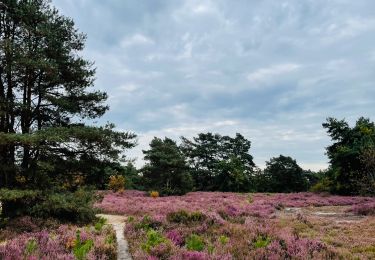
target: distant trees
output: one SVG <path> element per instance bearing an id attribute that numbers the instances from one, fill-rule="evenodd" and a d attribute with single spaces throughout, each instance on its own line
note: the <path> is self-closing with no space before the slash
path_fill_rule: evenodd
<path id="1" fill-rule="evenodd" d="M 255 166 L 253 159 L 249 152 L 252 143 L 241 135 L 237 133 L 235 137 L 226 136 L 222 136 L 218 134 L 206 133 L 201 133 L 192 140 L 182 137 L 181 149 L 188 159 L 192 174 L 197 190 L 205 190 L 210 191 L 214 190 L 227 191 L 248 191 L 252 189 L 251 177 Z"/>
<path id="2" fill-rule="evenodd" d="M 309 171 L 304 171 L 292 157 L 280 155 L 279 157 L 271 158 L 264 170 L 256 168 L 252 157 L 249 153 L 251 142 L 238 133 L 233 137 L 210 133 L 201 133 L 191 140 L 183 137 L 180 147 L 170 138 L 160 139 L 155 137 L 150 144 L 150 150 L 144 151 L 145 159 L 147 163 L 141 170 L 142 176 L 139 177 L 146 190 L 157 190 L 163 195 L 179 195 L 193 190 L 206 191 L 251 192 L 294 192 L 305 191 L 313 184 L 320 180 L 320 174 Z"/>
<path id="3" fill-rule="evenodd" d="M 177 145 L 176 142 L 168 138 L 162 139 L 154 137 L 150 144 L 150 149 L 143 151 L 144 155 L 144 158 L 147 162 L 141 171 L 143 175 L 144 187 L 149 190 L 155 190 L 164 195 L 181 195 L 193 189 L 193 182 L 189 170 L 189 168 L 186 163 L 186 158 Z"/>
<path id="4" fill-rule="evenodd" d="M 304 174 L 304 170 L 300 167 L 294 159 L 288 156 L 279 155 L 281 156 L 272 158 L 266 163 L 266 167 L 264 171 L 265 178 L 267 179 L 268 183 L 263 183 L 263 185 L 266 185 L 265 190 L 271 192 L 293 192 L 306 191 L 308 187 L 308 180 Z"/>
<path id="5" fill-rule="evenodd" d="M 330 117 L 323 125 L 332 139 L 333 143 L 327 147 L 327 154 L 330 161 L 329 169 L 316 172 L 302 169 L 298 164 L 296 160 L 288 156 L 282 155 L 272 158 L 267 162 L 264 170 L 257 168 L 250 153 L 251 142 L 238 133 L 233 137 L 210 133 L 201 133 L 191 139 L 182 136 L 180 147 L 173 141 L 167 138 L 164 141 L 156 138 L 151 144 L 152 149 L 145 152 L 145 159 L 151 161 L 145 169 L 149 169 L 141 179 L 146 178 L 147 187 L 163 187 L 171 188 L 171 176 L 175 176 L 174 183 L 178 183 L 177 178 L 183 178 L 181 183 L 189 183 L 185 189 L 181 189 L 181 184 L 176 186 L 181 191 L 185 192 L 193 190 L 208 191 L 255 192 L 299 192 L 306 191 L 338 193 L 344 195 L 375 195 L 375 124 L 368 119 L 361 117 L 356 122 L 355 126 L 351 127 L 345 120 L 338 120 Z M 193 179 L 193 185 L 186 181 Z M 180 171 L 175 171 L 177 164 Z"/>
<path id="6" fill-rule="evenodd" d="M 126 189 L 129 189 L 140 190 L 144 189 L 142 181 L 142 178 L 139 171 L 133 163 L 134 162 L 128 162 L 126 166 L 123 167 L 122 175 L 125 177 L 126 181 L 126 186 L 125 184 Z"/>
<path id="7" fill-rule="evenodd" d="M 330 161 L 330 167 L 325 182 L 329 185 L 332 192 L 346 195 L 353 194 L 375 194 L 375 169 L 374 165 L 375 153 L 375 124 L 368 119 L 361 117 L 356 122 L 355 127 L 350 127 L 348 123 L 344 120 L 338 120 L 334 118 L 328 118 L 323 125 L 333 142 L 333 144 L 327 147 L 327 154 Z"/>

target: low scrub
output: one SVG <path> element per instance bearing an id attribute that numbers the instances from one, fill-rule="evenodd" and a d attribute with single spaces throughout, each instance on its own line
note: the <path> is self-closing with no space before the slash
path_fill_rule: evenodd
<path id="1" fill-rule="evenodd" d="M 370 203 L 366 203 L 352 206 L 349 210 L 349 212 L 353 212 L 355 214 L 360 215 L 375 216 L 375 202 L 368 202 Z"/>
<path id="2" fill-rule="evenodd" d="M 167 219 L 169 222 L 180 223 L 186 224 L 194 222 L 200 222 L 205 220 L 207 218 L 206 217 L 203 213 L 196 211 L 198 212 L 189 212 L 182 210 L 179 211 L 170 213 L 167 215 Z"/>
<path id="3" fill-rule="evenodd" d="M 187 238 L 186 241 L 186 247 L 188 250 L 195 251 L 203 251 L 205 247 L 205 244 L 203 239 L 201 236 L 194 234 L 193 234 Z"/>
<path id="4" fill-rule="evenodd" d="M 108 189 L 109 189 L 115 192 L 123 191 L 125 188 L 125 180 L 124 176 L 120 175 L 111 175 L 109 178 Z"/>
<path id="5" fill-rule="evenodd" d="M 92 222 L 95 218 L 96 211 L 94 210 L 93 205 L 95 201 L 94 193 L 89 190 L 80 189 L 75 192 L 71 193 L 72 192 L 52 193 L 48 195 L 50 196 L 45 196 L 42 201 L 31 208 L 31 214 L 38 217 L 46 218 L 51 217 L 66 221 L 78 223 L 87 223 Z"/>
<path id="6" fill-rule="evenodd" d="M 75 259 L 79 260 L 94 259 L 107 259 L 112 260 L 116 259 L 117 250 L 115 236 L 113 229 L 109 227 L 104 228 L 99 232 L 92 226 L 81 228 L 69 225 L 61 225 L 58 229 L 51 231 L 43 230 L 39 232 L 25 233 L 7 241 L 5 244 L 0 245 L 0 259 Z"/>

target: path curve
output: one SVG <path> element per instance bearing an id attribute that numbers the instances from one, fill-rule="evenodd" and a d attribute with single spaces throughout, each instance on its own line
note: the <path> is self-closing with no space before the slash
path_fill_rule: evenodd
<path id="1" fill-rule="evenodd" d="M 107 224 L 112 225 L 116 233 L 117 247 L 117 259 L 120 260 L 132 260 L 132 258 L 129 252 L 128 247 L 128 243 L 124 235 L 125 222 L 126 218 L 125 216 L 118 215 L 98 214 L 97 217 L 101 217 L 106 219 L 107 220 Z"/>

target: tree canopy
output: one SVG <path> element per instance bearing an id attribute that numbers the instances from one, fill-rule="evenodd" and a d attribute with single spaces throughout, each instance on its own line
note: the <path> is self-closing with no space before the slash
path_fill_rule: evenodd
<path id="1" fill-rule="evenodd" d="M 206 133 L 201 133 L 192 140 L 182 137 L 181 149 L 188 159 L 189 164 L 191 168 L 196 187 L 199 190 L 245 191 L 251 189 L 251 176 L 255 165 L 253 161 L 253 157 L 249 153 L 251 142 L 238 133 L 234 138 L 227 136 L 222 136 L 218 134 Z"/>
<path id="2" fill-rule="evenodd" d="M 323 125 L 333 142 L 327 149 L 327 154 L 330 161 L 330 165 L 329 178 L 332 184 L 332 191 L 342 194 L 357 194 L 361 193 L 368 194 L 374 194 L 375 188 L 374 163 L 375 145 L 375 125 L 367 118 L 360 117 L 356 122 L 355 127 L 350 127 L 348 123 L 344 120 L 338 120 L 334 118 L 328 118 Z"/>
<path id="3" fill-rule="evenodd" d="M 288 156 L 281 155 L 273 158 L 266 162 L 266 167 L 264 173 L 267 179 L 268 184 L 264 184 L 268 187 L 267 191 L 276 192 L 292 192 L 305 191 L 307 188 L 307 179 L 304 175 L 304 171 L 297 163 L 294 159 Z"/>
<path id="4" fill-rule="evenodd" d="M 132 147 L 134 134 L 115 132 L 112 124 L 102 127 L 86 126 L 82 120 L 98 118 L 106 112 L 108 107 L 105 103 L 107 93 L 92 89 L 95 73 L 92 62 L 84 59 L 78 53 L 83 50 L 86 36 L 76 29 L 72 20 L 63 16 L 45 0 L 20 1 L 16 0 L 2 0 L 0 16 L 0 34 L 1 38 L 0 51 L 0 187 L 47 187 L 58 179 L 64 179 L 69 172 L 88 174 L 96 162 L 118 160 L 123 149 Z"/>
<path id="5" fill-rule="evenodd" d="M 180 150 L 175 141 L 168 138 L 162 139 L 154 137 L 150 144 L 150 149 L 142 152 L 145 154 L 144 158 L 147 162 L 147 163 L 142 170 L 144 183 L 145 187 L 149 190 L 155 190 L 161 192 L 162 195 L 180 195 L 192 190 L 193 186 L 192 180 L 190 175 L 189 168 L 186 163 L 186 159 L 184 155 Z"/>

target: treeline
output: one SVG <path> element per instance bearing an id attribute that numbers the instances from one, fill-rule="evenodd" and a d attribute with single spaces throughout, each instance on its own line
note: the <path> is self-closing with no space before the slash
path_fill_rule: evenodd
<path id="1" fill-rule="evenodd" d="M 182 145 L 177 145 L 175 141 L 168 138 L 160 139 L 155 137 L 150 144 L 150 149 L 144 152 L 147 163 L 140 171 L 140 177 L 146 189 L 159 191 L 162 195 L 180 195 L 192 190 L 209 191 L 254 192 L 258 191 L 281 192 L 302 191 L 307 190 L 310 185 L 308 175 L 293 159 L 282 155 L 267 162 L 267 168 L 263 171 L 257 168 L 250 153 L 251 142 L 238 133 L 233 137 L 209 133 L 202 133 L 190 140 L 182 136 Z"/>
<path id="2" fill-rule="evenodd" d="M 334 142 L 326 148 L 330 163 L 328 170 L 316 172 L 302 169 L 294 159 L 288 156 L 281 155 L 270 159 L 263 170 L 256 166 L 250 153 L 251 142 L 238 133 L 233 137 L 209 133 L 202 133 L 191 139 L 182 137 L 179 146 L 175 141 L 168 138 L 161 139 L 156 137 L 151 141 L 149 150 L 143 151 L 146 164 L 143 168 L 137 170 L 130 162 L 126 167 L 117 168 L 129 183 L 129 188 L 157 191 L 163 195 L 180 195 L 190 191 L 221 191 L 244 192 L 299 192 L 304 191 L 327 192 L 345 195 L 375 195 L 375 130 L 374 123 L 364 118 L 359 118 L 354 127 L 350 127 L 346 121 L 329 118 L 323 125 Z"/>

